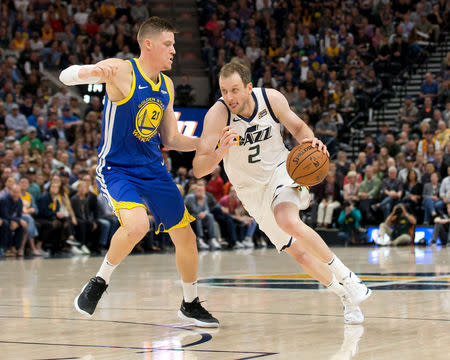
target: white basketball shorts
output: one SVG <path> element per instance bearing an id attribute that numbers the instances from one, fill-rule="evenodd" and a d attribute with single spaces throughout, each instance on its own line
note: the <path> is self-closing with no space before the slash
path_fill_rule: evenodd
<path id="1" fill-rule="evenodd" d="M 269 182 L 264 185 L 256 184 L 251 187 L 240 188 L 235 186 L 236 192 L 244 207 L 259 225 L 260 229 L 268 236 L 270 240 L 276 247 L 279 252 L 290 246 L 295 239 L 281 229 L 278 225 L 274 216 L 273 210 L 276 205 L 282 202 L 291 202 L 297 205 L 302 210 L 308 207 L 310 197 L 308 188 L 303 187 L 298 191 L 299 185 L 294 182 L 289 176 L 284 163 L 276 168 Z"/>

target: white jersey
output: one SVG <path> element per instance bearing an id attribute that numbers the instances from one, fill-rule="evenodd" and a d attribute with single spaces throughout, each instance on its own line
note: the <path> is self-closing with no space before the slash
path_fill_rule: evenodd
<path id="1" fill-rule="evenodd" d="M 249 119 L 239 115 L 233 114 L 228 110 L 228 124 L 239 134 L 239 144 L 230 148 L 227 156 L 223 159 L 225 169 L 230 181 L 236 189 L 241 189 L 250 186 L 268 184 L 275 172 L 275 169 L 280 166 L 285 166 L 285 161 L 289 152 L 285 146 L 282 138 L 280 124 L 273 112 L 270 105 L 265 88 L 254 88 L 252 94 L 255 104 L 255 108 L 253 113 Z M 225 104 L 221 97 L 220 101 Z"/>
<path id="2" fill-rule="evenodd" d="M 226 172 L 237 193 L 244 207 L 259 225 L 260 229 L 267 235 L 275 246 L 280 251 L 290 246 L 294 239 L 279 227 L 273 213 L 273 209 L 277 202 L 291 202 L 297 205 L 302 210 L 309 206 L 309 190 L 303 187 L 300 193 L 297 189 L 298 185 L 288 175 L 285 164 L 289 152 L 285 146 L 282 138 L 280 124 L 272 110 L 264 88 L 254 88 L 252 95 L 255 102 L 255 110 L 249 119 L 233 114 L 229 111 L 228 124 L 239 134 L 239 144 L 230 148 L 227 156 L 223 159 Z"/>

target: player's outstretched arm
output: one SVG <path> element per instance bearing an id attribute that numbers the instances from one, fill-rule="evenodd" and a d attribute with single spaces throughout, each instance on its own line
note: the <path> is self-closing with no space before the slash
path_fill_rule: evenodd
<path id="1" fill-rule="evenodd" d="M 67 85 L 75 85 L 101 83 L 109 83 L 113 82 L 117 74 L 126 62 L 121 59 L 114 58 L 104 60 L 92 65 L 73 65 L 62 71 L 59 78 L 61 82 Z"/>
<path id="2" fill-rule="evenodd" d="M 313 132 L 305 122 L 291 110 L 287 101 L 283 94 L 276 90 L 272 89 L 268 89 L 266 90 L 270 104 L 277 118 L 288 130 L 295 138 L 300 143 L 308 141 L 311 141 L 313 146 L 317 146 L 319 150 L 323 152 L 329 156 L 326 146 L 318 139 L 315 136 Z"/>
<path id="3" fill-rule="evenodd" d="M 226 126 L 228 115 L 228 111 L 222 103 L 217 102 L 208 112 L 205 117 L 203 131 L 200 140 L 200 142 L 193 161 L 193 172 L 195 177 L 200 178 L 205 176 L 211 173 L 228 153 L 229 148 L 237 143 L 237 139 L 238 135 L 230 126 Z"/>
<path id="4" fill-rule="evenodd" d="M 194 151 L 198 148 L 199 139 L 186 136 L 180 133 L 178 129 L 176 117 L 173 108 L 174 96 L 172 96 L 170 101 L 167 107 L 164 111 L 164 115 L 159 128 L 162 144 L 169 150 L 188 151 Z M 168 81 L 168 84 L 171 94 L 175 94 L 173 83 L 171 79 L 167 77 Z"/>

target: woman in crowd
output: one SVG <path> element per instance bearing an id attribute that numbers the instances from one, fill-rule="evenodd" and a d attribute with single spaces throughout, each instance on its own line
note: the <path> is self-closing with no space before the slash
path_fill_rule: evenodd
<path id="1" fill-rule="evenodd" d="M 412 213 L 418 215 L 421 210 L 421 201 L 423 189 L 422 188 L 422 184 L 418 181 L 418 177 L 416 171 L 412 169 L 408 171 L 407 180 L 403 188 L 404 196 L 402 201 L 406 206 L 407 210 Z"/>

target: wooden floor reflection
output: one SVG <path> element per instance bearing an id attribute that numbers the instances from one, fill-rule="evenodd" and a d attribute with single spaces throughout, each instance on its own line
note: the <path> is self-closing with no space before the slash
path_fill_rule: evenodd
<path id="1" fill-rule="evenodd" d="M 360 326 L 344 326 L 341 307 L 338 299 L 311 280 L 286 254 L 279 255 L 274 249 L 200 253 L 200 295 L 206 306 L 222 323 L 218 330 L 194 328 L 176 317 L 181 300 L 181 287 L 176 273 L 173 254 L 162 254 L 131 256 L 115 271 L 109 287 L 92 319 L 85 319 L 72 308 L 72 301 L 83 285 L 98 269 L 102 258 L 79 257 L 55 259 L 0 260 L 0 359 L 153 359 L 187 360 L 208 359 L 320 359 L 333 360 L 366 359 L 450 359 L 450 249 L 433 246 L 424 248 L 335 248 L 337 255 L 366 281 L 374 291 L 372 297 L 362 305 L 367 320 Z"/>

